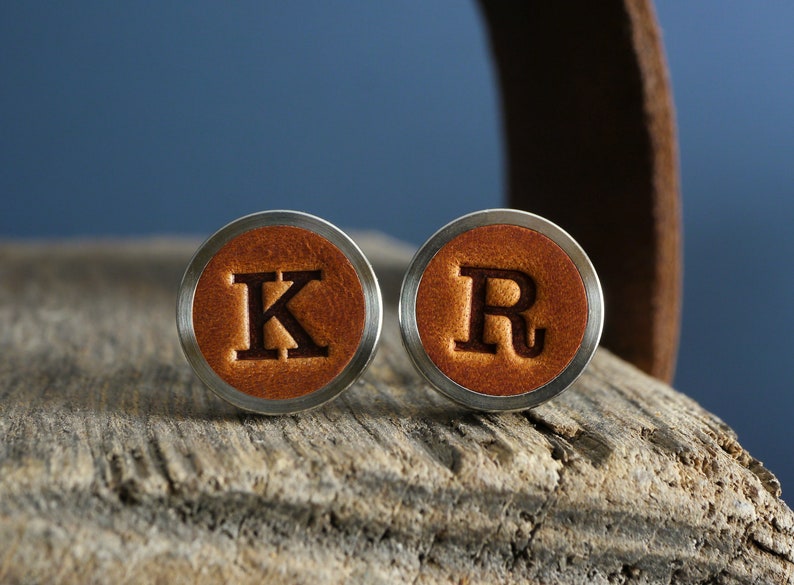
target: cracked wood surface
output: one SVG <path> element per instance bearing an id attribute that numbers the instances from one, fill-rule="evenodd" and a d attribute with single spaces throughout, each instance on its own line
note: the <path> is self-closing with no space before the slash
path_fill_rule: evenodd
<path id="1" fill-rule="evenodd" d="M 242 413 L 213 396 L 193 375 L 179 349 L 174 322 L 175 289 L 196 242 L 168 241 L 0 245 L 0 577 L 2 583 L 215 583 L 794 583 L 794 514 L 780 498 L 778 480 L 740 446 L 731 429 L 696 403 L 603 350 L 572 389 L 529 413 L 477 414 L 448 402 L 421 381 L 400 345 L 395 313 L 397 291 L 408 256 L 404 248 L 377 237 L 360 237 L 380 276 L 387 310 L 379 355 L 362 379 L 328 406 L 300 415 L 271 418 Z"/>

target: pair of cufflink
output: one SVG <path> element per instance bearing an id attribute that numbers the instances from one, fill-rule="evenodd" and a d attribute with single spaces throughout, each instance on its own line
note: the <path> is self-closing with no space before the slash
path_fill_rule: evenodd
<path id="1" fill-rule="evenodd" d="M 336 396 L 359 378 L 374 356 L 381 330 L 383 307 L 377 278 L 367 258 L 350 237 L 325 220 L 298 211 L 267 211 L 240 218 L 223 227 L 200 246 L 187 267 L 180 288 L 177 307 L 177 326 L 184 353 L 197 375 L 216 394 L 243 409 L 270 415 L 289 414 L 316 407 Z M 568 233 L 544 218 L 518 210 L 498 209 L 476 212 L 454 220 L 436 233 L 420 248 L 408 266 L 400 292 L 399 321 L 403 343 L 414 365 L 431 384 L 451 399 L 477 410 L 508 411 L 528 409 L 564 391 L 583 372 L 597 348 L 603 326 L 603 297 L 598 277 L 587 255 Z"/>

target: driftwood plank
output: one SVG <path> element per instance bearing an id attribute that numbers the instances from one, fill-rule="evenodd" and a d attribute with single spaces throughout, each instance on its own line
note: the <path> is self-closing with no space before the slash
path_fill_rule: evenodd
<path id="1" fill-rule="evenodd" d="M 374 236 L 361 239 L 379 271 L 388 307 L 381 350 L 365 377 L 330 405 L 310 413 L 274 418 L 249 415 L 223 403 L 200 384 L 181 355 L 174 326 L 175 288 L 196 242 L 158 241 L 124 243 L 2 244 L 0 256 L 0 582 L 131 583 L 231 582 L 364 583 L 794 583 L 794 515 L 781 499 L 778 481 L 740 446 L 731 430 L 696 403 L 603 350 L 574 388 L 541 407 L 523 414 L 475 414 L 448 402 L 422 382 L 400 346 L 395 319 L 396 292 L 407 257 L 405 249 Z"/>

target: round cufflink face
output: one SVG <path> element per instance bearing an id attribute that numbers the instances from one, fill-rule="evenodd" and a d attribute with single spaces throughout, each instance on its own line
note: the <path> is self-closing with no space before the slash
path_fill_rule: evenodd
<path id="1" fill-rule="evenodd" d="M 191 259 L 182 281 L 177 308 L 177 324 L 184 353 L 195 371 L 207 386 L 223 398 L 244 409 L 267 414 L 287 414 L 313 408 L 333 398 L 356 380 L 371 360 L 380 332 L 382 316 L 381 298 L 375 274 L 359 247 L 344 233 L 326 221 L 304 213 L 289 211 L 270 211 L 250 215 L 230 223 L 208 239 Z"/>
<path id="2" fill-rule="evenodd" d="M 603 296 L 595 270 L 580 246 L 558 226 L 535 215 L 515 210 L 488 210 L 461 217 L 438 231 L 416 254 L 403 281 L 399 313 L 403 342 L 418 370 L 445 395 L 472 408 L 494 411 L 528 409 L 562 392 L 580 375 L 596 351 L 603 325 Z"/>

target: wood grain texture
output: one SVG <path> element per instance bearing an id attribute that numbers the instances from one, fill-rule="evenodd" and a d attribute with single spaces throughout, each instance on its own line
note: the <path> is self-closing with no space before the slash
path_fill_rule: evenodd
<path id="1" fill-rule="evenodd" d="M 507 162 L 508 204 L 544 216 L 567 230 L 586 249 L 602 281 L 608 314 L 602 339 L 605 346 L 652 375 L 669 382 L 674 374 L 680 324 L 681 274 L 681 225 L 674 109 L 663 46 L 651 0 L 625 0 L 554 2 L 510 2 L 479 0 L 488 30 L 500 87 Z"/>
<path id="2" fill-rule="evenodd" d="M 270 418 L 245 414 L 217 399 L 200 384 L 181 355 L 174 325 L 176 286 L 195 243 L 157 241 L 132 243 L 2 244 L 0 256 L 0 582 L 7 583 L 556 583 L 794 583 L 794 514 L 780 498 L 776 479 L 741 447 L 732 431 L 696 403 L 602 349 L 574 388 L 529 413 L 473 414 L 447 401 L 423 383 L 400 346 L 395 321 L 395 295 L 407 259 L 405 251 L 380 239 L 362 238 L 380 276 L 388 304 L 382 350 L 363 379 L 329 405 L 307 414 Z"/>

